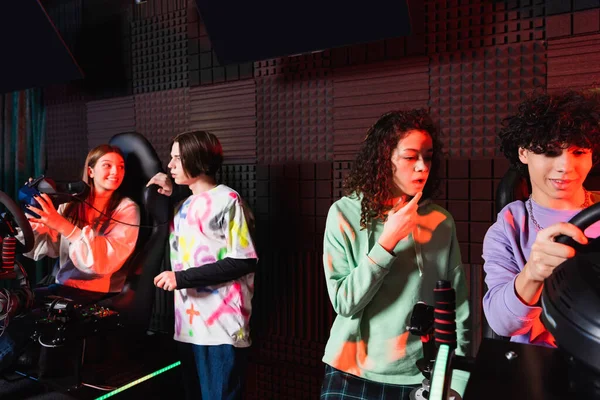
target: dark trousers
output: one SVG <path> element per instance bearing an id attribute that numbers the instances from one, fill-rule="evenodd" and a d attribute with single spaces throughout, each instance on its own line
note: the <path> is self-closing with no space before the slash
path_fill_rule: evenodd
<path id="1" fill-rule="evenodd" d="M 186 399 L 221 400 L 238 400 L 243 398 L 243 392 L 248 348 L 237 348 L 231 345 L 224 345 L 204 346 L 178 342 L 178 349 L 180 356 Z"/>

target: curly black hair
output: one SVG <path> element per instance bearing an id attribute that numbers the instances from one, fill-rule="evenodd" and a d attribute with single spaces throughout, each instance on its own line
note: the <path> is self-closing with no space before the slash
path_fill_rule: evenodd
<path id="1" fill-rule="evenodd" d="M 499 132 L 500 148 L 510 162 L 524 177 L 528 178 L 527 166 L 520 161 L 518 151 L 520 147 L 538 154 L 560 154 L 561 150 L 571 146 L 575 146 L 592 150 L 594 164 L 598 163 L 600 146 L 600 96 L 597 91 L 591 91 L 579 92 L 571 90 L 554 94 L 535 91 L 519 104 L 517 113 L 503 120 L 503 127 Z"/>
<path id="2" fill-rule="evenodd" d="M 393 196 L 393 167 L 391 159 L 393 150 L 397 147 L 399 141 L 411 130 L 421 130 L 426 132 L 431 136 L 433 144 L 432 164 L 430 168 L 429 177 L 423 190 L 421 202 L 432 197 L 439 186 L 438 174 L 441 162 L 442 146 L 438 138 L 438 131 L 426 110 L 422 109 L 417 109 L 406 111 L 392 111 L 381 116 L 373 126 L 369 129 L 349 174 L 344 183 L 345 195 L 354 196 L 362 195 L 360 224 L 362 229 L 366 228 L 368 222 L 373 218 L 385 221 L 387 212 L 391 207 L 385 203 Z"/>

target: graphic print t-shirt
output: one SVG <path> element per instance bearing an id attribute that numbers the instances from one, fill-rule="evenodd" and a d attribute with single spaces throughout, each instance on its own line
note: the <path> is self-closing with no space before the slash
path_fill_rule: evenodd
<path id="1" fill-rule="evenodd" d="M 250 215 L 238 193 L 223 184 L 208 191 L 189 197 L 176 209 L 169 240 L 171 264 L 174 272 L 194 268 L 199 268 L 227 257 L 242 259 L 257 257 L 248 222 Z M 251 301 L 253 293 L 254 274 L 250 273 L 236 280 L 216 285 L 176 290 L 174 294 L 175 302 L 175 340 L 200 345 L 213 345 L 230 344 L 236 347 L 246 347 L 250 345 L 249 321 L 251 313 Z"/>

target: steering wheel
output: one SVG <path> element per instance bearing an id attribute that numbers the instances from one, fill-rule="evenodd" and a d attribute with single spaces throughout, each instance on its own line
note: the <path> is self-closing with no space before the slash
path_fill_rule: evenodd
<path id="1" fill-rule="evenodd" d="M 587 245 L 581 245 L 568 236 L 560 235 L 555 241 L 575 247 L 576 255 L 559 265 L 545 281 L 543 288 L 541 299 L 542 312 L 541 317 L 545 326 L 554 337 L 560 348 L 596 371 L 600 371 L 600 310 L 600 237 L 589 240 Z M 581 211 L 569 221 L 583 231 L 596 222 L 600 220 L 600 202 Z"/>
<path id="2" fill-rule="evenodd" d="M 597 203 L 583 210 L 573 217 L 569 222 L 579 228 L 583 231 L 596 222 L 600 220 L 600 203 Z M 564 235 L 560 235 L 555 238 L 555 242 L 566 244 L 574 248 L 578 252 L 588 252 L 593 249 L 598 245 L 598 239 L 591 239 L 586 246 L 574 241 L 571 237 Z"/>
<path id="3" fill-rule="evenodd" d="M 23 234 L 25 243 L 23 246 L 18 240 L 17 243 L 17 253 L 24 253 L 28 252 L 33 248 L 34 242 L 34 235 L 30 223 L 21 209 L 10 197 L 0 190 L 0 204 L 4 205 L 12 216 Z"/>

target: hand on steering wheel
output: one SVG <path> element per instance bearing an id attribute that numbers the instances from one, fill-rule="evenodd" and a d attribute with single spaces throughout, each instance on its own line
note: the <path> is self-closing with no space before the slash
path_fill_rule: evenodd
<path id="1" fill-rule="evenodd" d="M 569 245 L 557 242 L 555 238 L 565 235 L 581 245 L 585 245 L 589 242 L 582 230 L 573 224 L 562 222 L 550 226 L 538 232 L 536 239 L 531 248 L 529 259 L 522 272 L 531 280 L 537 282 L 542 282 L 552 274 L 555 268 L 571 257 L 575 256 L 576 252 L 574 248 Z"/>

